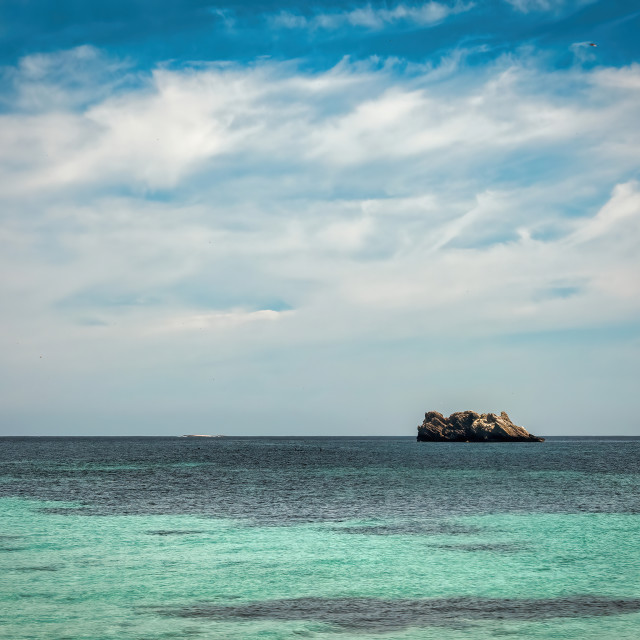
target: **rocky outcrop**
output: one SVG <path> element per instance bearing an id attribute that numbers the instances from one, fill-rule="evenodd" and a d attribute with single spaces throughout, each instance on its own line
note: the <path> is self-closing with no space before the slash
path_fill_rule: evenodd
<path id="1" fill-rule="evenodd" d="M 481 414 L 471 411 L 465 411 L 453 413 L 446 419 L 440 412 L 431 411 L 426 413 L 423 424 L 418 427 L 417 441 L 445 441 L 464 442 L 543 442 L 544 438 L 537 437 L 530 434 L 523 428 L 512 423 L 507 414 L 503 412 L 498 416 L 492 413 Z"/>

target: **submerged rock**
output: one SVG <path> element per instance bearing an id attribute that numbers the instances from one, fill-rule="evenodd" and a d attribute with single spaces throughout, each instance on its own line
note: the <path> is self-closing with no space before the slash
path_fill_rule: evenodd
<path id="1" fill-rule="evenodd" d="M 506 412 L 502 412 L 499 416 L 493 413 L 481 414 L 471 411 L 454 412 L 446 419 L 441 413 L 434 411 L 426 412 L 423 424 L 418 427 L 417 441 L 424 441 L 488 442 L 543 442 L 544 438 L 537 437 L 530 434 L 523 428 L 512 423 Z"/>

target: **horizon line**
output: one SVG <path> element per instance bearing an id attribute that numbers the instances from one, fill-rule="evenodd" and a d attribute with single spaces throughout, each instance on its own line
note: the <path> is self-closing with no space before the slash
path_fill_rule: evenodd
<path id="1" fill-rule="evenodd" d="M 414 435 L 362 435 L 355 434 L 351 435 L 289 434 L 252 435 L 248 434 L 222 434 L 217 436 L 192 436 L 187 439 L 210 440 L 216 440 L 234 438 L 337 438 L 343 439 L 356 438 L 414 438 Z M 120 435 L 98 434 L 89 435 L 85 434 L 3 434 L 0 438 L 185 438 L 185 435 L 163 434 L 138 434 Z M 616 434 L 612 435 L 598 434 L 557 434 L 553 435 L 539 435 L 543 438 L 640 438 L 640 434 Z"/>

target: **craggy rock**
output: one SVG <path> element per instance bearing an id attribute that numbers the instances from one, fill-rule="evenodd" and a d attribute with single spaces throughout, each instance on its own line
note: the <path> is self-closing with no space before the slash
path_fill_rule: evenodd
<path id="1" fill-rule="evenodd" d="M 537 437 L 530 434 L 523 428 L 512 423 L 505 411 L 498 416 L 492 413 L 481 414 L 471 411 L 465 411 L 453 413 L 446 419 L 440 412 L 431 411 L 426 413 L 423 424 L 418 427 L 417 441 L 480 442 L 543 442 L 544 438 Z"/>

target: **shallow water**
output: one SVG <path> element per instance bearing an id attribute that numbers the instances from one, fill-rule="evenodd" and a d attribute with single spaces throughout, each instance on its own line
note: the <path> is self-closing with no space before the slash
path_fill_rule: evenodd
<path id="1" fill-rule="evenodd" d="M 640 440 L 551 439 L 542 444 L 418 444 L 411 438 L 242 439 L 114 438 L 0 438 L 0 636 L 17 640 L 208 638 L 401 638 L 561 638 L 636 639 L 640 634 Z"/>

